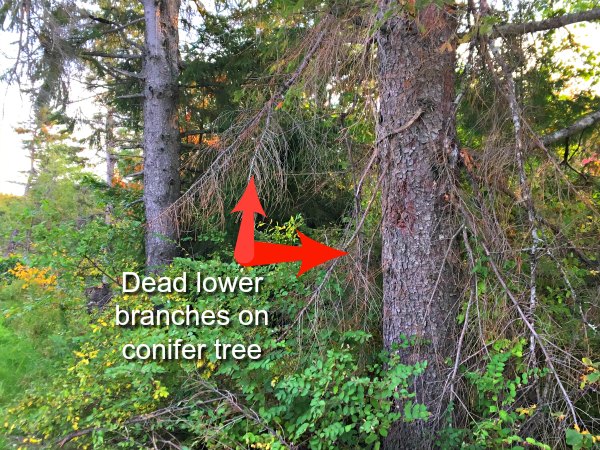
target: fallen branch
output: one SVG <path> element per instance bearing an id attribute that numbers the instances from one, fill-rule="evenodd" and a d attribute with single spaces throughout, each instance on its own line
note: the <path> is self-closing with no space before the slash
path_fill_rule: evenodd
<path id="1" fill-rule="evenodd" d="M 162 416 L 184 410 L 187 408 L 185 407 L 174 407 L 170 406 L 170 407 L 163 408 L 150 413 L 135 416 L 123 422 L 124 425 L 127 425 L 144 422 L 158 418 Z M 56 445 L 60 448 L 75 438 L 87 435 L 97 431 L 106 431 L 107 427 L 87 427 L 68 434 L 56 442 Z"/>

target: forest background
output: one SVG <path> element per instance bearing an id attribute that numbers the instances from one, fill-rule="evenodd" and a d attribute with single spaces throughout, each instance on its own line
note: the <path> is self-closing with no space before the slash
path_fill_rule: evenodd
<path id="1" fill-rule="evenodd" d="M 0 197 L 0 401 L 1 448 L 300 449 L 592 448 L 600 444 L 599 404 L 600 190 L 598 54 L 578 36 L 595 36 L 600 9 L 596 1 L 394 1 L 219 1 L 212 5 L 174 0 L 76 2 L 65 0 L 2 0 L 0 24 L 15 37 L 16 61 L 2 77 L 31 97 L 32 115 L 17 131 L 30 161 L 23 195 Z M 297 264 L 242 268 L 232 258 L 238 223 L 230 211 L 253 175 L 269 218 L 258 216 L 257 239 L 298 245 L 297 230 L 350 254 L 296 278 Z M 265 287 L 258 295 L 120 295 L 118 278 L 123 271 L 169 275 L 191 272 L 266 277 Z M 269 327 L 188 328 L 168 327 L 121 329 L 113 324 L 114 304 L 133 308 L 268 309 L 273 320 Z M 129 342 L 163 343 L 171 337 L 200 342 L 222 340 L 260 344 L 265 354 L 259 361 L 125 361 L 117 349 Z M 84 81 L 98 114 L 83 120 L 69 115 L 73 79 Z M 103 163 L 102 177 L 91 171 L 90 151 Z M 84 138 L 72 132 L 78 127 L 88 131 Z"/>

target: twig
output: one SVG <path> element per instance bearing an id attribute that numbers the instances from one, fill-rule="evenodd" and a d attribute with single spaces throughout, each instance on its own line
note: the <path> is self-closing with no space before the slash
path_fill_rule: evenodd
<path id="1" fill-rule="evenodd" d="M 84 258 L 90 262 L 93 266 L 105 276 L 118 286 L 120 286 L 120 284 L 117 279 L 116 279 L 110 275 L 104 270 L 94 261 L 88 256 L 84 254 Z"/>
<path id="2" fill-rule="evenodd" d="M 417 119 L 423 114 L 423 111 L 420 107 L 411 118 L 404 124 L 395 130 L 392 131 L 386 135 L 377 140 L 376 147 L 383 141 L 397 134 L 401 133 L 405 131 L 412 126 Z"/>
<path id="3" fill-rule="evenodd" d="M 477 281 L 476 274 L 473 272 L 472 279 L 472 287 L 464 318 L 463 326 L 457 344 L 456 354 L 452 371 L 448 379 L 447 379 L 443 390 L 442 397 L 444 397 L 446 391 L 449 386 L 452 393 L 454 393 L 454 381 L 456 377 L 460 363 L 463 343 L 466 332 L 468 327 L 469 315 L 473 300 L 477 295 Z M 469 256 L 469 260 L 472 268 L 475 268 L 475 261 L 472 249 L 468 241 L 468 235 L 464 226 L 461 226 L 463 239 L 465 247 Z"/>

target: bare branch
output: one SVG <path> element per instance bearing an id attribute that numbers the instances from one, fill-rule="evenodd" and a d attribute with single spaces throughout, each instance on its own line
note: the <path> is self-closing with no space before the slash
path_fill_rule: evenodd
<path id="1" fill-rule="evenodd" d="M 117 286 L 120 286 L 121 283 L 115 278 L 113 277 L 104 270 L 92 259 L 87 255 L 84 255 L 84 258 L 87 260 L 99 271 L 107 278 L 111 281 Z"/>
<path id="2" fill-rule="evenodd" d="M 546 135 L 542 136 L 540 140 L 545 145 L 550 145 L 560 141 L 578 133 L 595 124 L 600 121 L 600 110 L 599 110 L 582 117 L 569 126 Z"/>
<path id="3" fill-rule="evenodd" d="M 101 57 L 115 59 L 141 59 L 143 55 L 139 54 L 119 53 L 111 53 L 96 51 L 86 51 L 81 53 L 83 57 L 84 56 L 95 57 Z"/>
<path id="4" fill-rule="evenodd" d="M 570 24 L 591 21 L 600 20 L 600 8 L 595 8 L 590 10 L 581 12 L 563 15 L 539 21 L 523 23 L 511 23 L 500 25 L 495 27 L 490 36 L 492 38 L 506 37 L 523 35 L 524 34 L 550 30 L 560 28 Z"/>
<path id="5" fill-rule="evenodd" d="M 483 241 L 480 241 L 480 245 L 488 259 L 487 263 L 490 267 L 501 287 L 504 292 L 510 300 L 517 312 L 519 316 L 537 343 L 546 360 L 547 367 L 555 379 L 558 387 L 568 408 L 574 423 L 577 423 L 578 419 L 575 407 L 560 378 L 551 356 L 546 347 L 544 341 L 538 333 L 517 299 L 503 276 L 494 259 L 494 256 Z M 477 236 L 477 227 L 462 203 L 459 207 L 467 225 L 473 236 Z"/>
<path id="6" fill-rule="evenodd" d="M 141 74 L 128 71 L 124 70 L 114 67 L 111 67 L 106 69 L 110 70 L 108 71 L 113 71 L 121 75 L 132 78 L 141 80 L 145 77 Z"/>
<path id="7" fill-rule="evenodd" d="M 140 98 L 144 98 L 144 95 L 140 93 L 135 93 L 137 94 L 133 94 L 123 95 L 115 97 L 115 99 L 131 99 Z"/>

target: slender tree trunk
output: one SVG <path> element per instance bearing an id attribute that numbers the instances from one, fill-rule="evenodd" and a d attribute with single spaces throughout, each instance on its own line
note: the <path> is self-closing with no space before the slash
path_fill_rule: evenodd
<path id="1" fill-rule="evenodd" d="M 116 155 L 113 153 L 115 144 L 114 139 L 114 112 L 111 108 L 107 113 L 105 129 L 105 142 L 106 172 L 105 181 L 108 187 L 112 187 L 114 177 L 116 161 Z M 113 204 L 108 203 L 105 210 L 105 223 L 109 226 L 112 222 L 112 216 Z"/>
<path id="2" fill-rule="evenodd" d="M 114 111 L 110 108 L 107 113 L 105 131 L 106 164 L 106 176 L 105 180 L 108 188 L 112 188 L 114 178 L 116 161 L 116 157 L 114 153 Z M 104 220 L 106 225 L 110 227 L 113 222 L 113 205 L 111 202 L 107 202 L 105 209 L 105 216 Z M 110 242 L 107 242 L 104 251 L 105 264 L 107 263 L 112 250 L 112 246 Z M 103 273 L 102 280 L 103 287 L 108 287 L 110 283 L 109 277 Z"/>
<path id="3" fill-rule="evenodd" d="M 408 365 L 427 360 L 426 372 L 415 380 L 416 402 L 425 404 L 433 415 L 429 421 L 397 422 L 383 444 L 385 449 L 425 449 L 432 448 L 446 372 L 445 360 L 453 346 L 450 327 L 453 322 L 454 287 L 450 284 L 450 267 L 445 260 L 452 246 L 451 213 L 447 197 L 449 159 L 456 153 L 453 105 L 455 54 L 452 38 L 456 25 L 449 9 L 431 4 L 413 14 L 409 11 L 396 12 L 384 23 L 378 33 L 380 112 L 377 142 L 380 157 L 382 194 L 383 326 L 384 344 L 388 350 L 405 337 L 414 338 L 414 344 L 405 350 L 400 350 L 402 361 Z M 380 4 L 380 18 L 393 8 L 397 11 L 398 1 L 386 0 Z"/>
<path id="4" fill-rule="evenodd" d="M 34 181 L 37 174 L 35 167 L 35 163 L 37 155 L 36 154 L 36 136 L 37 132 L 35 130 L 32 134 L 31 142 L 30 140 L 28 147 L 29 153 L 30 167 L 28 171 L 28 175 L 26 185 L 25 183 L 24 195 L 27 196 L 32 186 Z"/>
<path id="5" fill-rule="evenodd" d="M 147 222 L 146 241 L 146 264 L 149 271 L 154 272 L 170 262 L 177 253 L 175 224 L 171 217 L 162 214 L 180 195 L 179 156 L 180 147 L 177 106 L 178 100 L 179 56 L 178 45 L 178 23 L 180 0 L 143 0 L 146 31 L 145 39 L 144 72 L 144 202 Z"/>

